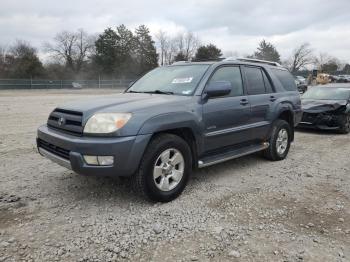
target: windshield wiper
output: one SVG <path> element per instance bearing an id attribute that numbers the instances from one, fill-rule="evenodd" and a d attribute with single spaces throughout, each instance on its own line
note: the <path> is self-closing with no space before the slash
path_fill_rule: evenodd
<path id="1" fill-rule="evenodd" d="M 153 91 L 146 91 L 142 93 L 158 94 L 165 94 L 170 95 L 174 94 L 174 92 L 168 91 L 155 90 Z"/>
<path id="2" fill-rule="evenodd" d="M 130 90 L 131 91 L 127 91 L 127 93 L 145 93 L 143 92 L 142 92 Z"/>

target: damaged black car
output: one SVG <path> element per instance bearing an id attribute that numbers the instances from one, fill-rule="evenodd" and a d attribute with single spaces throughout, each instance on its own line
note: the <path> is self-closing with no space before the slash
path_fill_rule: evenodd
<path id="1" fill-rule="evenodd" d="M 350 132 L 350 84 L 328 84 L 330 85 L 312 87 L 307 90 L 302 97 L 303 118 L 298 127 L 305 128 L 312 128 L 328 130 L 335 130 L 341 133 L 346 134 Z"/>

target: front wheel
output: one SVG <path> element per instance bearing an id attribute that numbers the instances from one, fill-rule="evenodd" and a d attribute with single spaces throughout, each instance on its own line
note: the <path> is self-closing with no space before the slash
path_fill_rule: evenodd
<path id="1" fill-rule="evenodd" d="M 341 134 L 346 134 L 350 133 L 350 114 L 348 114 L 343 116 L 343 120 L 339 130 Z"/>
<path id="2" fill-rule="evenodd" d="M 181 138 L 172 134 L 161 134 L 153 138 L 148 146 L 144 155 L 141 161 L 140 167 L 138 171 L 134 176 L 133 182 L 137 192 L 153 201 L 166 202 L 171 201 L 181 194 L 186 185 L 192 169 L 192 160 L 191 151 L 187 143 Z"/>
<path id="3" fill-rule="evenodd" d="M 288 122 L 279 119 L 274 122 L 269 142 L 269 146 L 264 152 L 264 157 L 268 159 L 273 161 L 277 161 L 285 159 L 288 154 L 290 148 L 292 132 L 291 128 Z"/>

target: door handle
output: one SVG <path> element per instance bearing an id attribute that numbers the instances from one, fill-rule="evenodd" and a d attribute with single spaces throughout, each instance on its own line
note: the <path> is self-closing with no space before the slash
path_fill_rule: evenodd
<path id="1" fill-rule="evenodd" d="M 246 99 L 241 99 L 240 102 L 241 105 L 245 105 L 249 104 L 248 100 Z"/>
<path id="2" fill-rule="evenodd" d="M 274 96 L 270 96 L 270 101 L 274 102 L 274 100 L 275 102 L 277 98 Z"/>

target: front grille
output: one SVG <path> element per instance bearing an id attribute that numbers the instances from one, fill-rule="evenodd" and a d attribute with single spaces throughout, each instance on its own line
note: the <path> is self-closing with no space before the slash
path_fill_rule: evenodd
<path id="1" fill-rule="evenodd" d="M 62 109 L 56 108 L 50 115 L 47 122 L 48 126 L 57 129 L 76 135 L 82 135 L 83 132 L 82 121 L 83 114 L 80 112 Z"/>
<path id="2" fill-rule="evenodd" d="M 54 145 L 47 142 L 41 139 L 38 139 L 37 141 L 38 147 L 40 147 L 52 153 L 65 159 L 69 160 L 69 155 L 70 151 Z"/>

